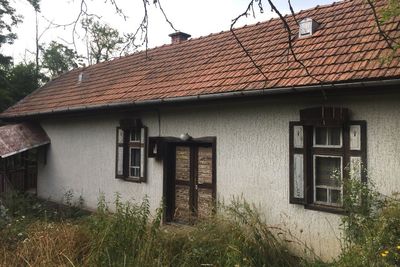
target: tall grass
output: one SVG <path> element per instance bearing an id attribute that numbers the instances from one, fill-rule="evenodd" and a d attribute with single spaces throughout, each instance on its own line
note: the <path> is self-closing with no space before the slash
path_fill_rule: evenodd
<path id="1" fill-rule="evenodd" d="M 87 265 L 106 266 L 198 266 L 202 265 L 217 266 L 298 266 L 299 260 L 290 253 L 282 241 L 272 234 L 271 230 L 262 220 L 258 212 L 246 202 L 233 201 L 231 205 L 222 208 L 219 214 L 201 222 L 194 226 L 161 226 L 162 209 L 158 210 L 155 216 L 151 218 L 148 199 L 145 198 L 141 204 L 121 203 L 118 195 L 115 202 L 115 213 L 109 213 L 103 197 L 100 199 L 98 212 L 92 216 L 87 224 L 90 238 L 90 251 L 87 258 Z"/>
<path id="2" fill-rule="evenodd" d="M 109 212 L 109 207 L 102 195 L 99 200 L 97 212 L 78 221 L 67 221 L 61 220 L 53 222 L 45 221 L 33 222 L 27 228 L 26 235 L 17 241 L 13 249 L 0 242 L 0 263 L 4 266 L 155 266 L 305 266 L 309 263 L 293 255 L 288 249 L 285 242 L 277 234 L 281 229 L 271 228 L 263 220 L 261 215 L 253 206 L 242 200 L 235 199 L 230 205 L 221 205 L 217 214 L 192 226 L 174 225 L 165 225 L 161 224 L 162 214 L 162 209 L 158 209 L 154 215 L 150 210 L 149 200 L 145 198 L 141 203 L 122 202 L 118 194 L 114 203 L 114 212 Z"/>

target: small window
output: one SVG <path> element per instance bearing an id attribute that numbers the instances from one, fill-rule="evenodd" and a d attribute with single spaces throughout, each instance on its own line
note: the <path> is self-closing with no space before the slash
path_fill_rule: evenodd
<path id="1" fill-rule="evenodd" d="M 146 161 L 146 144 L 147 146 L 146 131 L 147 131 L 146 127 L 136 127 L 138 126 L 126 129 L 117 128 L 117 140 L 116 163 L 116 178 L 120 178 L 132 181 L 143 182 L 146 180 L 145 174 Z"/>
<path id="2" fill-rule="evenodd" d="M 130 142 L 140 142 L 141 140 L 141 132 L 140 128 L 135 128 L 137 129 L 132 129 L 130 132 Z"/>
<path id="3" fill-rule="evenodd" d="M 338 127 L 315 127 L 314 130 L 314 146 L 317 147 L 342 147 L 342 129 Z"/>

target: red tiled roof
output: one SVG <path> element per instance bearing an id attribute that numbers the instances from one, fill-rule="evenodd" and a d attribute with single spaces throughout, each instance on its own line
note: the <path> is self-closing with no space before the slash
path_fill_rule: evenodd
<path id="1" fill-rule="evenodd" d="M 296 37 L 293 42 L 295 53 L 313 75 L 309 76 L 299 63 L 295 61 L 288 51 L 287 33 L 280 19 L 274 19 L 261 23 L 236 29 L 236 33 L 257 64 L 268 78 L 267 82 L 254 66 L 229 31 L 148 50 L 146 59 L 146 52 L 140 52 L 121 58 L 80 69 L 73 70 L 51 81 L 4 112 L 1 117 L 23 116 L 38 113 L 46 113 L 111 104 L 140 102 L 146 100 L 154 100 L 248 90 L 267 89 L 287 87 L 349 82 L 363 80 L 400 79 L 400 58 L 397 54 L 391 62 L 381 60 L 392 52 L 378 31 L 371 10 L 364 0 L 345 1 L 300 12 L 296 16 L 297 20 L 309 17 L 317 21 L 320 26 L 313 36 L 300 39 Z M 400 19 L 396 18 L 381 27 L 393 38 L 399 39 L 400 34 L 399 27 Z M 297 35 L 298 29 L 292 16 L 287 16 L 288 23 Z M 78 76 L 82 71 L 84 80 L 78 83 Z"/>

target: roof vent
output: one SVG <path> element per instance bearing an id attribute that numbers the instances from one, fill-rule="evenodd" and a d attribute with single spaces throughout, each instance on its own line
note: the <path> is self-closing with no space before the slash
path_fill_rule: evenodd
<path id="1" fill-rule="evenodd" d="M 192 36 L 188 34 L 183 32 L 178 31 L 178 32 L 173 33 L 169 35 L 171 38 L 171 42 L 172 44 L 179 43 L 180 43 L 187 40 L 187 39 L 191 37 Z"/>
<path id="2" fill-rule="evenodd" d="M 86 74 L 85 76 L 83 72 L 80 72 L 78 76 L 78 83 L 79 83 L 83 82 L 86 77 L 85 78 Z"/>
<path id="3" fill-rule="evenodd" d="M 299 22 L 299 38 L 304 38 L 310 36 L 312 36 L 319 26 L 319 24 L 314 20 L 310 18 L 305 18 Z"/>

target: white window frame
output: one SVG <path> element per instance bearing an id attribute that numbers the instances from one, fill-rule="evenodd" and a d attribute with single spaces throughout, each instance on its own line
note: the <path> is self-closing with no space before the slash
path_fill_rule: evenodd
<path id="1" fill-rule="evenodd" d="M 340 190 L 341 201 L 342 199 L 343 201 L 343 184 L 340 185 L 340 187 L 328 186 L 317 186 L 316 183 L 316 158 L 318 157 L 333 158 L 339 158 L 340 160 L 340 178 L 342 182 L 343 180 L 343 156 L 325 155 L 318 154 L 314 154 L 313 157 L 313 199 L 314 203 L 323 205 L 341 207 L 343 203 L 332 203 L 331 201 L 331 197 L 329 189 L 332 190 Z M 327 189 L 327 202 L 319 201 L 316 200 L 316 192 L 317 187 L 319 188 L 323 188 Z"/>
<path id="2" fill-rule="evenodd" d="M 129 147 L 129 155 L 128 172 L 128 177 L 131 178 L 140 178 L 141 170 L 141 163 L 142 159 L 141 154 L 141 148 L 139 147 Z M 139 150 L 139 165 L 131 165 L 132 161 L 132 150 Z M 138 170 L 138 175 L 136 176 L 132 176 L 131 174 L 131 170 L 134 169 Z M 140 145 L 140 140 L 139 143 L 138 141 L 139 145 Z"/>

